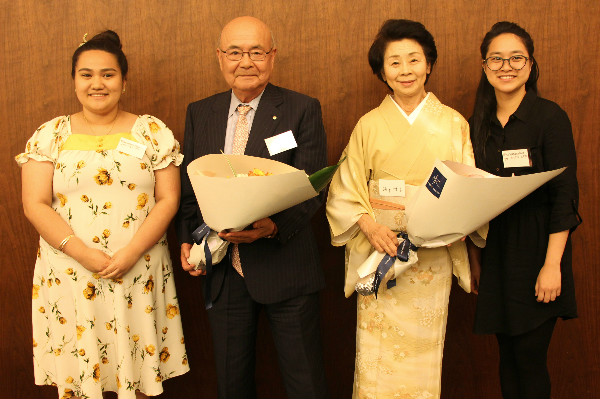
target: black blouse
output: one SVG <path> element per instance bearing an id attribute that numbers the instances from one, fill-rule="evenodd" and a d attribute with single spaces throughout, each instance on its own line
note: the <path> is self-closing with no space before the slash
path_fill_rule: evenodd
<path id="1" fill-rule="evenodd" d="M 571 243 L 568 239 L 561 263 L 562 284 L 560 297 L 555 301 L 547 304 L 536 302 L 535 285 L 540 269 L 544 265 L 549 234 L 568 230 L 573 231 L 581 221 L 578 214 L 578 185 L 576 175 L 576 157 L 570 121 L 567 115 L 557 104 L 537 96 L 533 91 L 528 91 L 518 108 L 503 128 L 494 113 L 491 120 L 491 131 L 485 147 L 485 161 L 477 167 L 499 176 L 523 175 L 556 169 L 566 166 L 566 170 L 490 222 L 490 229 L 482 260 L 482 271 L 475 322 L 475 331 L 481 333 L 503 333 L 514 335 L 532 330 L 551 317 L 573 318 L 577 316 L 571 264 Z M 529 155 L 530 166 L 509 167 L 504 165 L 503 154 L 504 150 L 526 150 Z"/>

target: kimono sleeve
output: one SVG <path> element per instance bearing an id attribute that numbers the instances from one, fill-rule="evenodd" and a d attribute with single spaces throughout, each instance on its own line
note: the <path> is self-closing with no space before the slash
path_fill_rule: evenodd
<path id="1" fill-rule="evenodd" d="M 150 115 L 142 115 L 143 122 L 138 133 L 143 137 L 143 143 L 147 145 L 146 154 L 150 160 L 152 165 L 155 170 L 162 169 L 172 163 L 177 167 L 183 162 L 183 156 L 180 152 L 180 147 L 179 143 L 175 138 L 171 130 L 159 119 Z"/>
<path id="2" fill-rule="evenodd" d="M 367 163 L 363 140 L 363 121 L 360 120 L 353 131 L 348 144 L 341 157 L 347 156 L 346 161 L 342 162 L 330 185 L 326 209 L 327 216 L 330 226 L 332 241 L 332 245 L 337 246 L 345 245 L 358 234 L 359 230 L 357 223 L 358 219 L 364 214 L 374 215 L 369 199 L 368 186 L 369 174 L 365 167 Z"/>
<path id="3" fill-rule="evenodd" d="M 32 159 L 36 161 L 43 162 L 47 161 L 56 164 L 60 149 L 66 138 L 66 125 L 69 119 L 64 116 L 60 116 L 49 121 L 43 124 L 36 130 L 27 143 L 24 152 L 14 158 L 20 167 L 29 160 Z"/>

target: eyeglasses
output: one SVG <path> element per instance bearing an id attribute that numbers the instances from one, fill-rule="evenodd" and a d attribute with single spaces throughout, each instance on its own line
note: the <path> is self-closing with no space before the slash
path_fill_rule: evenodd
<path id="1" fill-rule="evenodd" d="M 247 53 L 249 56 L 250 60 L 255 61 L 261 61 L 265 60 L 267 55 L 272 52 L 273 48 L 267 52 L 261 49 L 255 49 L 248 51 L 242 51 L 239 49 L 229 49 L 225 51 L 220 49 L 219 50 L 226 55 L 226 58 L 231 61 L 240 61 L 243 57 L 243 55 Z"/>
<path id="2" fill-rule="evenodd" d="M 524 68 L 529 58 L 522 55 L 515 55 L 505 59 L 497 56 L 491 56 L 484 60 L 484 62 L 489 70 L 493 71 L 497 71 L 503 68 L 505 62 L 508 61 L 509 66 L 515 70 L 520 70 Z"/>

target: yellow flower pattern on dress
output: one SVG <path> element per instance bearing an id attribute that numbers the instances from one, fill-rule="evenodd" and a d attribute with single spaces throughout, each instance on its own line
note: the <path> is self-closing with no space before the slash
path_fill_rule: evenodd
<path id="1" fill-rule="evenodd" d="M 153 277 L 154 276 L 150 275 L 145 285 L 143 290 L 145 294 L 152 292 L 154 285 Z"/>
<path id="2" fill-rule="evenodd" d="M 141 194 L 137 196 L 137 204 L 136 209 L 140 210 L 144 208 L 146 205 L 148 201 L 148 194 L 144 193 Z"/>
<path id="3" fill-rule="evenodd" d="M 64 207 L 67 202 L 67 197 L 60 193 L 56 193 L 56 195 L 60 202 L 60 206 L 63 207 Z"/>
<path id="4" fill-rule="evenodd" d="M 87 286 L 83 291 L 83 294 L 86 299 L 90 300 L 94 300 L 96 296 L 96 289 L 93 283 L 89 282 L 88 281 Z"/>
<path id="5" fill-rule="evenodd" d="M 94 381 L 98 382 L 100 379 L 100 367 L 98 363 L 96 363 L 93 367 L 93 377 Z"/>
<path id="6" fill-rule="evenodd" d="M 110 185 L 114 182 L 110 174 L 106 169 L 101 168 L 97 170 L 99 173 L 93 177 L 98 185 Z"/>
<path id="7" fill-rule="evenodd" d="M 39 296 L 39 292 L 40 286 L 35 284 L 33 284 L 32 295 L 32 299 L 37 299 Z"/>
<path id="8" fill-rule="evenodd" d="M 135 390 L 142 386 L 152 392 L 162 392 L 162 381 L 184 373 L 189 370 L 172 270 L 166 240 L 163 236 L 156 245 L 146 251 L 127 273 L 119 279 L 104 279 L 41 240 L 37 250 L 32 292 L 33 351 L 36 385 L 56 385 L 61 398 L 87 397 L 91 398 L 102 397 L 102 391 L 117 390 L 120 399 L 135 399 Z M 70 135 L 70 117 L 60 117 L 40 127 L 26 145 L 26 152 L 17 156 L 16 160 L 20 165 L 31 159 L 53 162 L 54 168 L 52 209 L 72 227 L 75 236 L 91 248 L 112 255 L 128 243 L 154 207 L 155 172 L 173 163 L 179 165 L 182 159 L 178 144 L 169 130 L 158 120 L 149 116 L 140 116 L 129 133 L 118 133 L 113 147 L 106 144 L 114 139 L 113 135 L 104 136 L 102 148 L 97 147 L 97 138 Z M 120 136 L 146 145 L 148 149 L 141 159 L 115 151 Z M 129 342 L 129 349 L 114 351 L 116 343 Z M 79 146 L 92 139 L 94 144 L 84 150 Z M 115 309 L 119 309 L 119 318 L 115 314 Z"/>
<path id="9" fill-rule="evenodd" d="M 179 310 L 177 306 L 169 303 L 167 306 L 166 313 L 167 316 L 170 320 L 179 314 Z"/>
<path id="10" fill-rule="evenodd" d="M 170 356 L 170 354 L 168 350 L 168 347 L 163 347 L 159 354 L 160 358 L 160 361 L 164 363 L 168 361 Z"/>
<path id="11" fill-rule="evenodd" d="M 150 125 L 149 126 L 150 130 L 153 134 L 156 134 L 160 129 L 160 128 L 156 122 L 152 122 L 148 124 Z"/>
<path id="12" fill-rule="evenodd" d="M 77 335 L 77 340 L 81 339 L 82 336 L 86 329 L 86 327 L 81 325 L 77 325 L 76 327 Z"/>
<path id="13" fill-rule="evenodd" d="M 145 347 L 146 352 L 151 356 L 153 356 L 155 353 L 155 346 L 150 344 Z"/>

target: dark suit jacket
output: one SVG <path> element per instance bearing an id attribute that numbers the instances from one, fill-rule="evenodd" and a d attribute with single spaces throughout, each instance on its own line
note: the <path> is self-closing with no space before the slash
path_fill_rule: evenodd
<path id="1" fill-rule="evenodd" d="M 262 238 L 252 243 L 239 245 L 240 257 L 248 290 L 253 299 L 260 303 L 274 303 L 297 296 L 316 292 L 325 286 L 317 247 L 309 220 L 324 201 L 324 191 L 318 196 L 270 217 L 278 226 L 278 235 L 273 239 Z M 319 100 L 268 83 L 258 105 L 245 151 L 246 155 L 273 159 L 306 171 L 310 174 L 326 166 L 326 139 Z M 183 149 L 184 159 L 181 169 L 182 197 L 176 224 L 180 242 L 192 243 L 191 234 L 203 221 L 187 173 L 187 165 L 196 158 L 209 154 L 219 153 L 224 147 L 228 113 L 231 97 L 231 90 L 190 104 L 187 111 Z M 289 130 L 293 132 L 298 147 L 272 156 L 269 155 L 264 139 Z M 227 260 L 223 259 L 222 263 L 214 266 L 211 287 L 211 295 L 214 302 L 220 292 Z"/>

